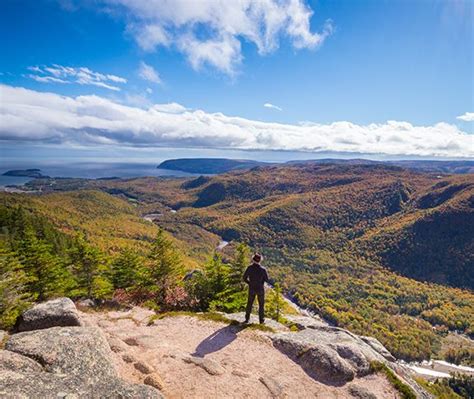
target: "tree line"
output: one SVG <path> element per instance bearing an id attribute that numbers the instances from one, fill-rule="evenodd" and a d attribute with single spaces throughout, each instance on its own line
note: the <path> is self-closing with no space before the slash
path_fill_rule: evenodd
<path id="1" fill-rule="evenodd" d="M 241 280 L 249 259 L 249 247 L 244 244 L 237 245 L 231 262 L 224 263 L 220 254 L 214 253 L 201 269 L 186 270 L 179 252 L 165 231 L 159 229 L 148 251 L 124 248 L 113 257 L 103 252 L 89 242 L 85 233 L 79 233 L 72 237 L 60 232 L 45 219 L 18 207 L 13 209 L 1 208 L 2 232 L 0 238 L 0 328 L 11 328 L 20 314 L 34 302 L 65 295 L 74 298 L 89 298 L 99 300 L 112 298 L 122 303 L 131 303 L 147 306 L 157 311 L 181 310 L 237 312 L 244 309 L 246 302 L 246 284 Z M 278 287 L 270 296 L 269 307 L 270 316 L 279 318 L 282 306 L 281 292 Z"/>

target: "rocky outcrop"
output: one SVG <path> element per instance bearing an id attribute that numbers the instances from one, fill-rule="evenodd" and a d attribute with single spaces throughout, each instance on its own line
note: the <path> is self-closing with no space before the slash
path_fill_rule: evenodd
<path id="1" fill-rule="evenodd" d="M 58 326 L 80 326 L 81 324 L 77 310 L 73 302 L 68 298 L 60 298 L 42 303 L 36 305 L 32 308 L 23 313 L 19 320 L 18 326 L 17 328 L 19 332 L 43 329 Z"/>
<path id="2" fill-rule="evenodd" d="M 88 383 L 94 383 L 105 379 L 116 378 L 117 376 L 112 360 L 112 352 L 101 330 L 93 327 L 53 327 L 53 328 L 15 334 L 6 342 L 6 349 L 34 359 L 44 366 L 46 372 L 76 375 Z"/>
<path id="3" fill-rule="evenodd" d="M 139 384 L 130 384 L 118 379 L 110 379 L 99 382 L 95 384 L 87 384 L 82 380 L 76 376 L 60 374 L 54 374 L 45 372 L 41 373 L 20 373 L 7 370 L 0 370 L 0 397 L 9 399 L 24 398 L 85 398 L 90 399 L 115 398 L 138 398 L 157 399 L 162 397 L 156 389 L 150 386 Z"/>
<path id="4" fill-rule="evenodd" d="M 391 362 L 397 361 L 396 360 L 396 358 L 384 347 L 380 341 L 373 337 L 364 336 L 360 336 L 361 339 L 366 343 L 371 346 L 374 350 L 380 354 L 387 360 Z"/>
<path id="5" fill-rule="evenodd" d="M 295 333 L 288 333 L 268 334 L 274 346 L 291 358 L 303 368 L 308 375 L 317 380 L 329 385 L 342 386 L 358 377 L 363 377 L 371 372 L 370 362 L 374 361 L 384 363 L 406 384 L 415 392 L 417 398 L 427 399 L 432 397 L 412 379 L 409 370 L 398 363 L 391 353 L 375 338 L 371 337 L 359 336 L 341 328 L 331 326 L 323 321 L 304 316 L 289 316 L 290 321 L 296 324 L 300 331 Z M 355 385 L 349 385 L 349 392 L 356 398 L 372 399 L 376 396 L 365 388 Z"/>
<path id="6" fill-rule="evenodd" d="M 318 318 L 299 315 L 285 315 L 285 318 L 298 328 L 298 330 L 303 330 L 307 328 L 317 329 L 321 327 L 328 326 L 328 323 Z"/>
<path id="7" fill-rule="evenodd" d="M 308 327 L 298 333 L 281 333 L 270 336 L 275 347 L 287 355 L 300 365 L 312 377 L 322 382 L 342 385 L 358 376 L 363 376 L 370 373 L 370 362 L 374 360 L 385 361 L 383 356 L 357 336 L 345 330 L 336 327 L 332 327 L 318 322 L 313 323 L 307 322 Z M 304 325 L 300 319 L 300 326 Z"/>
<path id="8" fill-rule="evenodd" d="M 356 399 L 377 399 L 376 395 L 370 392 L 367 388 L 356 385 L 350 385 L 348 390 L 351 395 Z"/>
<path id="9" fill-rule="evenodd" d="M 39 330 L 20 332 L 9 337 L 4 350 L 0 350 L 0 398 L 47 398 L 51 397 L 76 398 L 162 398 L 160 392 L 152 386 L 128 383 L 120 378 L 115 366 L 113 353 L 102 330 L 96 327 L 67 326 L 46 328 L 49 323 L 81 323 L 74 305 L 70 300 L 65 298 L 38 305 L 24 314 L 22 320 L 24 327 L 30 329 L 35 325 Z"/>
<path id="10" fill-rule="evenodd" d="M 43 371 L 41 364 L 25 356 L 21 355 L 17 353 L 6 350 L 0 350 L 0 370 L 7 370 L 19 372 L 39 372 Z"/>
<path id="11" fill-rule="evenodd" d="M 265 321 L 265 326 L 269 327 L 275 331 L 289 331 L 289 328 L 282 324 L 274 320 L 267 318 Z M 224 317 L 230 320 L 234 320 L 242 323 L 245 319 L 245 312 L 237 312 L 229 314 L 227 313 L 222 313 Z M 249 324 L 259 324 L 259 319 L 257 315 L 251 314 L 249 320 Z"/>

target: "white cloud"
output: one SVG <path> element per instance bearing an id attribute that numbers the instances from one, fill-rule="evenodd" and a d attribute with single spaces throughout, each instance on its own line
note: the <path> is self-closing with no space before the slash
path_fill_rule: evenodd
<path id="1" fill-rule="evenodd" d="M 146 62 L 141 62 L 140 65 L 138 72 L 139 76 L 143 79 L 150 82 L 158 84 L 161 84 L 162 82 L 158 72 L 151 66 L 145 63 Z"/>
<path id="2" fill-rule="evenodd" d="M 474 112 L 466 112 L 466 113 L 457 117 L 457 119 L 462 120 L 468 122 L 474 121 Z"/>
<path id="3" fill-rule="evenodd" d="M 282 111 L 282 108 L 273 104 L 269 103 L 265 103 L 263 106 L 267 108 L 276 110 L 281 111 Z"/>
<path id="4" fill-rule="evenodd" d="M 153 92 L 153 91 L 149 86 L 148 88 L 147 86 L 146 91 L 148 94 L 152 94 Z"/>
<path id="5" fill-rule="evenodd" d="M 187 109 L 181 105 L 177 103 L 173 102 L 173 103 L 160 104 L 156 104 L 153 106 L 153 110 L 160 112 L 167 113 L 173 113 L 177 114 L 185 112 Z"/>
<path id="6" fill-rule="evenodd" d="M 97 72 L 95 72 L 86 67 L 70 67 L 54 64 L 51 66 L 31 66 L 27 69 L 36 74 L 25 75 L 29 78 L 42 83 L 56 83 L 69 84 L 76 83 L 82 85 L 91 85 L 104 88 L 115 91 L 120 91 L 120 88 L 114 85 L 118 83 L 122 84 L 128 81 L 124 78 L 110 74 L 104 74 Z M 113 85 L 109 83 L 115 83 Z"/>
<path id="7" fill-rule="evenodd" d="M 0 140 L 7 141 L 49 142 L 68 144 L 97 145 L 117 144 L 141 147 L 158 147 L 162 146 L 307 151 L 330 151 L 373 154 L 460 157 L 474 157 L 473 137 L 452 124 L 440 123 L 430 126 L 415 126 L 407 122 L 397 121 L 359 125 L 344 120 L 329 124 L 307 123 L 296 125 L 264 122 L 197 110 L 190 110 L 176 103 L 152 105 L 145 109 L 121 104 L 95 95 L 72 97 L 63 96 L 4 85 L 0 85 L 2 100 L 0 104 Z"/>
<path id="8" fill-rule="evenodd" d="M 296 49 L 316 49 L 333 31 L 332 23 L 328 20 L 319 33 L 311 31 L 310 22 L 313 12 L 304 0 L 201 0 L 197 1 L 181 0 L 100 0 L 106 10 L 121 14 L 128 22 L 127 30 L 135 39 L 138 45 L 145 51 L 154 51 L 158 46 L 173 47 L 184 54 L 194 69 L 199 69 L 206 65 L 213 67 L 229 75 L 235 74 L 238 66 L 242 62 L 241 45 L 242 40 L 254 44 L 261 55 L 277 50 L 281 38 L 287 38 Z"/>
<path id="9" fill-rule="evenodd" d="M 57 78 L 53 76 L 41 76 L 30 74 L 29 74 L 25 76 L 27 77 L 41 83 L 60 83 L 64 84 L 71 83 L 67 81 L 62 79 Z"/>

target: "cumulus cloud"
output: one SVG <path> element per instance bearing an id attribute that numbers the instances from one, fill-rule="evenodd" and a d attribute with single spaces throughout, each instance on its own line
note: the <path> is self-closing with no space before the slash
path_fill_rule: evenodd
<path id="1" fill-rule="evenodd" d="M 466 113 L 457 117 L 457 119 L 462 120 L 468 122 L 474 121 L 474 112 L 466 112 Z"/>
<path id="2" fill-rule="evenodd" d="M 123 84 L 128 81 L 124 78 L 110 74 L 104 74 L 97 72 L 95 72 L 86 67 L 71 67 L 54 64 L 51 66 L 31 66 L 27 68 L 32 73 L 25 76 L 29 78 L 42 83 L 54 83 L 69 84 L 74 83 L 82 85 L 90 85 L 104 88 L 115 91 L 120 91 L 120 88 L 115 85 L 118 84 Z"/>
<path id="3" fill-rule="evenodd" d="M 153 51 L 158 47 L 173 47 L 184 54 L 194 69 L 200 69 L 206 64 L 232 76 L 242 60 L 241 47 L 241 40 L 254 44 L 262 55 L 278 49 L 281 38 L 287 38 L 295 49 L 316 49 L 333 31 L 332 22 L 328 20 L 319 32 L 311 32 L 310 22 L 313 12 L 304 0 L 201 0 L 197 1 L 181 0 L 99 0 L 106 10 L 124 16 L 127 21 L 127 32 L 133 36 L 139 46 L 146 51 Z"/>
<path id="4" fill-rule="evenodd" d="M 208 113 L 202 110 L 190 110 L 176 103 L 152 105 L 145 109 L 121 104 L 95 95 L 72 97 L 63 96 L 0 84 L 2 99 L 0 103 L 0 140 L 9 141 L 95 145 L 115 144 L 142 147 L 151 147 L 155 146 L 224 148 L 266 150 L 329 151 L 375 154 L 461 157 L 473 157 L 472 136 L 447 123 L 440 123 L 430 126 L 415 126 L 407 122 L 393 121 L 360 125 L 345 121 L 328 124 L 306 123 L 298 125 L 263 122 L 216 113 Z"/>
<path id="5" fill-rule="evenodd" d="M 263 106 L 266 108 L 272 109 L 280 111 L 282 111 L 282 108 L 273 104 L 269 103 L 265 103 Z"/>
<path id="6" fill-rule="evenodd" d="M 158 84 L 161 84 L 162 82 L 158 72 L 151 66 L 145 63 L 146 62 L 141 62 L 140 65 L 138 73 L 141 78 L 147 81 Z"/>

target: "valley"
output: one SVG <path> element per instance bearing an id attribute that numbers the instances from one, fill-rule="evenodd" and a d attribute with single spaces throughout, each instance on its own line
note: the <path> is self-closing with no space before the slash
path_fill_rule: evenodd
<path id="1" fill-rule="evenodd" d="M 77 229 L 86 231 L 93 243 L 113 255 L 122 247 L 147 248 L 152 240 L 155 223 L 169 233 L 182 253 L 188 269 L 200 268 L 217 247 L 225 262 L 229 260 L 238 243 L 245 242 L 252 248 L 263 253 L 273 281 L 281 284 L 284 292 L 298 304 L 320 315 L 333 324 L 376 337 L 398 357 L 408 360 L 422 360 L 438 354 L 449 330 L 472 336 L 474 326 L 473 263 L 473 203 L 474 181 L 472 175 L 442 175 L 416 172 L 394 166 L 378 165 L 305 164 L 261 167 L 219 175 L 184 178 L 140 178 L 101 180 L 75 179 L 37 179 L 27 184 L 27 188 L 44 194 L 29 196 L 10 196 L 2 193 L 2 203 L 8 207 L 18 203 L 41 214 L 68 235 Z M 141 217 L 154 214 L 152 224 Z M 218 247 L 226 240 L 230 245 Z"/>

